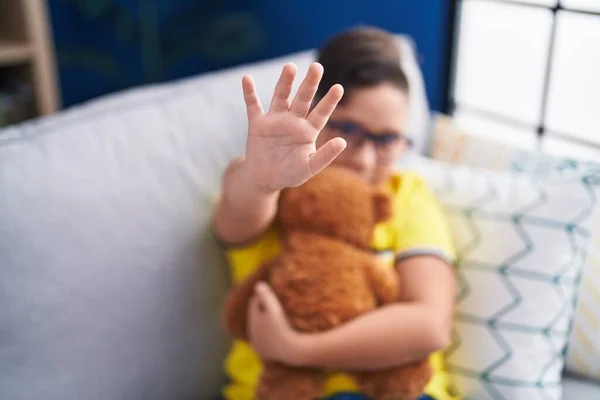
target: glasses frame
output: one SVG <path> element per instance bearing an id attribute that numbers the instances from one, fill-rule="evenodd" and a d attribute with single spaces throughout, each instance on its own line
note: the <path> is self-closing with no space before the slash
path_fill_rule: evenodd
<path id="1" fill-rule="evenodd" d="M 327 126 L 335 130 L 342 132 L 344 136 L 353 137 L 361 136 L 361 140 L 357 143 L 360 148 L 368 139 L 377 149 L 379 144 L 380 145 L 390 144 L 397 140 L 404 142 L 408 149 L 414 148 L 414 141 L 407 135 L 399 132 L 379 133 L 373 133 L 366 129 L 361 125 L 352 121 L 345 120 L 343 121 L 328 121 Z M 393 137 L 393 141 L 389 139 Z M 350 127 L 353 129 L 348 129 Z"/>

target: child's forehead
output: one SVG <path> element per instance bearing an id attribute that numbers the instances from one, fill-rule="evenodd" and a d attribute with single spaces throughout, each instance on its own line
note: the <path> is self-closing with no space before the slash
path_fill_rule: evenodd
<path id="1" fill-rule="evenodd" d="M 337 107 L 332 115 L 332 120 L 343 119 L 353 122 L 374 133 L 381 132 L 400 132 L 404 131 L 408 117 L 408 96 L 403 92 L 391 85 L 383 84 L 371 87 L 361 88 L 354 89 L 347 101 Z"/>

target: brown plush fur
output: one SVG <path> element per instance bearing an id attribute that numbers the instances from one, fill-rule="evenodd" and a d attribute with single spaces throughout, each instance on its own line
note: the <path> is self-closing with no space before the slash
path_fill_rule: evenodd
<path id="1" fill-rule="evenodd" d="M 223 323 L 227 332 L 235 338 L 247 339 L 246 315 L 248 302 L 252 295 L 254 285 L 260 281 L 268 282 L 280 300 L 294 329 L 304 332 L 318 332 L 328 330 L 382 305 L 398 301 L 400 284 L 396 273 L 390 268 L 380 263 L 369 249 L 375 225 L 390 218 L 392 214 L 392 200 L 386 192 L 374 189 L 353 173 L 345 169 L 329 167 L 300 187 L 284 190 L 281 195 L 277 218 L 283 239 L 283 250 L 276 258 L 262 265 L 254 274 L 230 290 L 224 306 Z M 298 368 L 265 361 L 256 396 L 261 400 L 314 400 L 321 394 L 326 371 L 313 368 Z M 364 393 L 375 400 L 414 400 L 420 395 L 431 376 L 431 368 L 426 360 L 413 365 L 372 372 L 355 372 L 353 375 Z"/>

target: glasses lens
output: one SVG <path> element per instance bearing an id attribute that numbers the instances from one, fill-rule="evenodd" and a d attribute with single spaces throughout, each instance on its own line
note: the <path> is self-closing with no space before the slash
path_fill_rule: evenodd
<path id="1" fill-rule="evenodd" d="M 401 154 L 403 150 L 407 149 L 412 147 L 412 141 L 404 135 L 398 134 L 383 134 L 377 136 L 377 139 L 373 138 L 377 149 L 378 155 L 382 160 L 387 161 L 398 158 Z"/>
<path id="2" fill-rule="evenodd" d="M 351 122 L 341 122 L 337 124 L 338 128 L 341 131 L 345 134 L 350 135 L 359 135 L 365 132 L 364 131 L 360 126 Z"/>
<path id="3" fill-rule="evenodd" d="M 364 130 L 358 125 L 354 123 L 346 121 L 331 121 L 327 124 L 332 128 L 338 130 L 341 135 L 346 141 L 349 147 L 357 147 L 362 143 L 364 135 Z"/>

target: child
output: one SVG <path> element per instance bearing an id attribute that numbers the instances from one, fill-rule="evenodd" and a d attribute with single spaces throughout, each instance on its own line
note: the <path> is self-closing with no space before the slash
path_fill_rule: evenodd
<path id="1" fill-rule="evenodd" d="M 311 66 L 291 103 L 289 99 L 296 70 L 292 63 L 284 66 L 268 112 L 262 109 L 251 77 L 245 76 L 242 83 L 249 124 L 246 155 L 232 162 L 225 173 L 222 195 L 214 217 L 214 228 L 220 240 L 229 246 L 228 255 L 234 281 L 242 280 L 264 261 L 276 255 L 280 247 L 278 234 L 272 223 L 277 210 L 277 201 L 281 189 L 302 184 L 331 163 L 352 169 L 373 185 L 385 185 L 395 196 L 396 215 L 393 220 L 376 226 L 372 249 L 387 258 L 399 274 L 403 296 L 402 302 L 384 307 L 327 332 L 306 334 L 294 331 L 289 324 L 279 302 L 267 285 L 259 285 L 250 306 L 248 323 L 252 346 L 243 342 L 235 342 L 226 362 L 226 370 L 233 382 L 223 391 L 227 400 L 254 400 L 254 392 L 260 372 L 260 357 L 299 366 L 324 368 L 330 370 L 371 370 L 406 364 L 431 356 L 434 373 L 423 399 L 452 400 L 449 380 L 443 369 L 440 352 L 449 344 L 455 289 L 454 276 L 450 264 L 454 254 L 446 221 L 433 196 L 418 175 L 396 173 L 394 167 L 397 161 L 410 148 L 411 140 L 405 130 L 407 119 L 409 84 L 400 66 L 400 54 L 394 37 L 385 31 L 373 28 L 358 28 L 339 34 L 328 41 L 320 51 L 318 62 Z M 327 381 L 324 395 L 358 399 L 354 382 L 344 375 L 332 373 Z M 283 384 L 281 398 L 286 399 Z"/>

